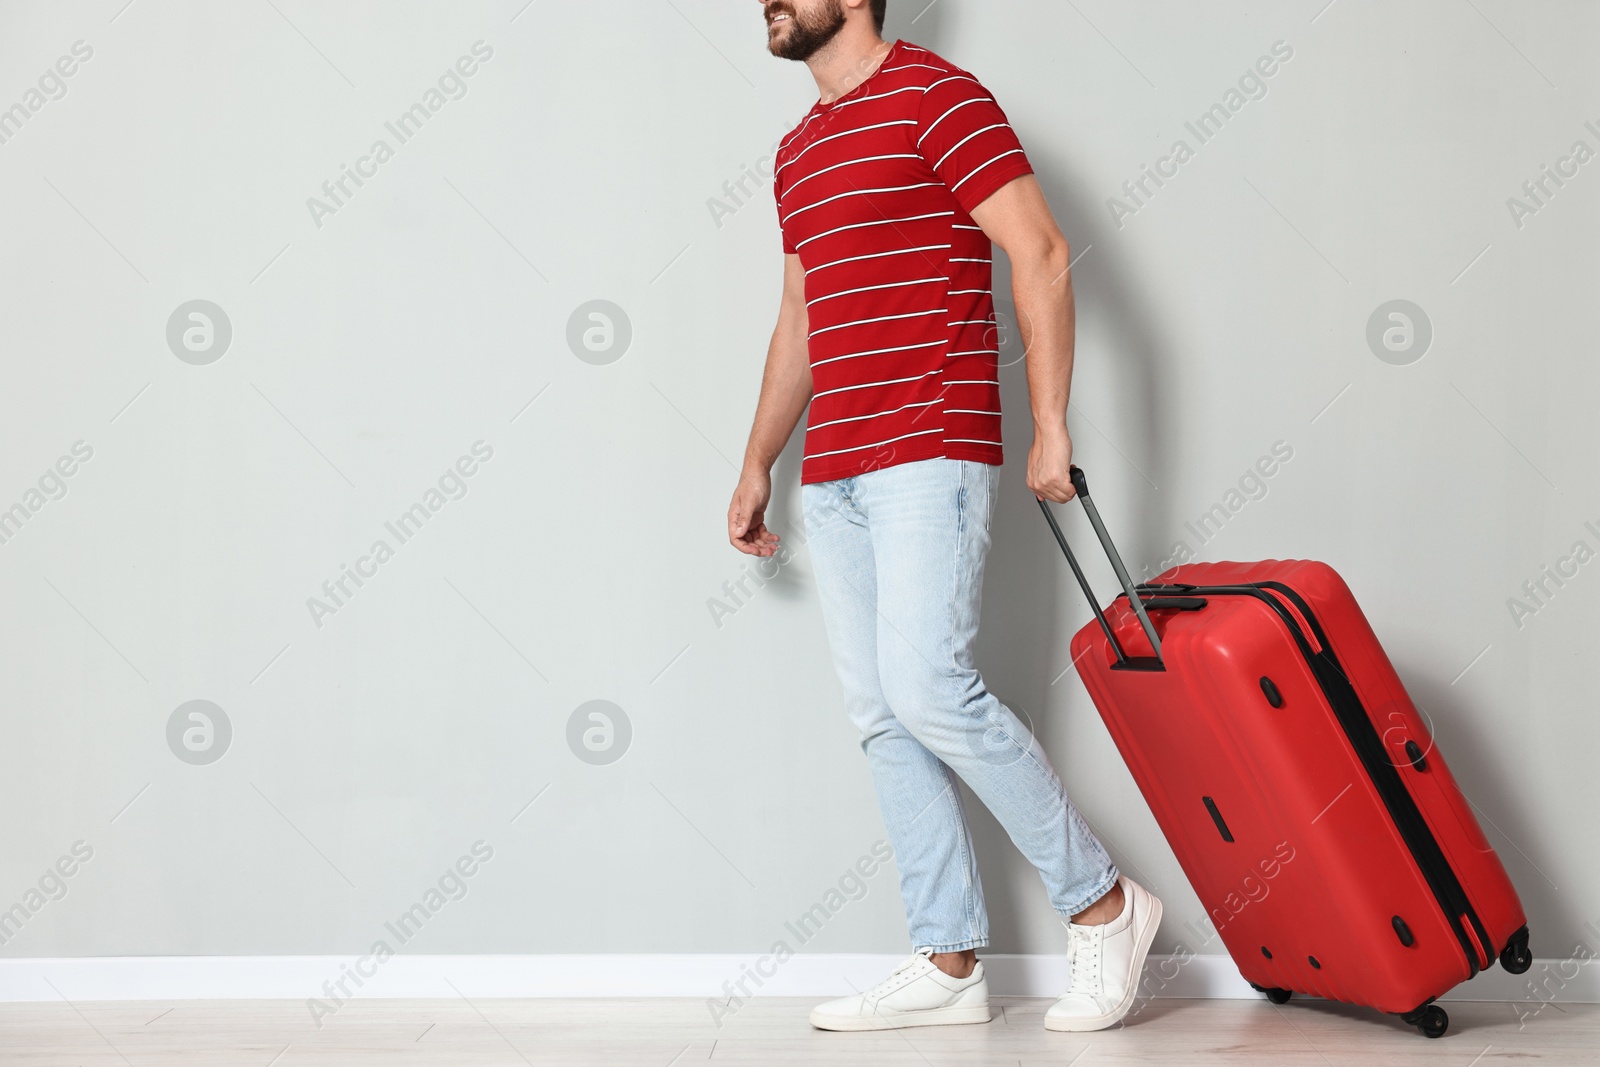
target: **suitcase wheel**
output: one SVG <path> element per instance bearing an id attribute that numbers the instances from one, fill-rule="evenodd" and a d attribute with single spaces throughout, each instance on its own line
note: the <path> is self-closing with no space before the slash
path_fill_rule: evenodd
<path id="1" fill-rule="evenodd" d="M 1273 987 L 1264 987 L 1251 983 L 1252 988 L 1266 996 L 1272 1003 L 1281 1005 L 1288 1002 L 1292 996 L 1292 991 L 1285 989 Z"/>
<path id="2" fill-rule="evenodd" d="M 1429 1004 L 1402 1015 L 1401 1019 L 1408 1024 L 1416 1026 L 1424 1036 L 1431 1039 L 1442 1037 L 1448 1029 L 1449 1019 L 1447 1013 L 1435 1004 Z"/>
<path id="3" fill-rule="evenodd" d="M 1499 955 L 1501 966 L 1510 974 L 1520 974 L 1526 972 L 1530 967 L 1533 959 L 1529 947 L 1529 936 L 1525 926 L 1516 932 Z"/>

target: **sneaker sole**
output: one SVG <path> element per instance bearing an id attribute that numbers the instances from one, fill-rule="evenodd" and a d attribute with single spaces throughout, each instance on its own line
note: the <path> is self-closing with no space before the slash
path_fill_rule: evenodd
<path id="1" fill-rule="evenodd" d="M 1142 976 L 1143 967 L 1161 920 L 1163 909 L 1162 902 L 1151 893 L 1152 906 L 1148 923 L 1137 939 L 1135 949 L 1136 963 L 1132 970 L 1133 979 L 1123 1001 L 1112 1011 L 1096 1017 L 1052 1020 L 1047 1014 L 1045 1021 L 1045 1029 L 1060 1032 L 1083 1032 L 1103 1030 L 1115 1024 L 1125 1017 L 1135 1001 Z"/>
<path id="2" fill-rule="evenodd" d="M 885 1016 L 839 1017 L 819 1017 L 814 1011 L 810 1017 L 810 1024 L 817 1029 L 832 1031 L 872 1031 L 922 1026 L 988 1023 L 993 1018 L 989 1008 L 986 1004 L 980 1007 L 968 1006 L 943 1008 Z"/>

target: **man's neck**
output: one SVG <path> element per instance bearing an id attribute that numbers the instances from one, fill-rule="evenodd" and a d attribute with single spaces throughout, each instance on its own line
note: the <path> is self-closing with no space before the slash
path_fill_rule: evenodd
<path id="1" fill-rule="evenodd" d="M 828 104 L 851 91 L 877 71 L 891 46 L 872 30 L 860 30 L 853 26 L 846 26 L 830 43 L 806 61 L 817 84 L 821 103 Z"/>

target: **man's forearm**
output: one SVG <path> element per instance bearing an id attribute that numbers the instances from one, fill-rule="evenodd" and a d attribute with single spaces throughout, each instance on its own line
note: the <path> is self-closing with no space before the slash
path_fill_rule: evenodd
<path id="1" fill-rule="evenodd" d="M 768 472 L 787 443 L 811 399 L 812 383 L 809 361 L 803 329 L 798 336 L 781 321 L 769 346 L 760 395 L 744 459 L 745 466 Z"/>
<path id="2" fill-rule="evenodd" d="M 1035 435 L 1064 432 L 1074 359 L 1075 307 L 1065 241 L 1053 244 L 1047 251 L 1023 261 L 1013 258 L 1013 294 L 1026 357 L 1026 370 Z"/>

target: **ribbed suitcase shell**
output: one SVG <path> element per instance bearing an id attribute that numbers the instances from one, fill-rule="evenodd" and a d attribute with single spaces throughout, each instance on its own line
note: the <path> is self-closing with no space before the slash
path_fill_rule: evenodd
<path id="1" fill-rule="evenodd" d="M 1243 976 L 1259 987 L 1297 991 L 1396 1013 L 1411 1012 L 1489 965 L 1526 923 L 1517 893 L 1350 590 L 1333 568 L 1315 561 L 1189 563 L 1162 577 L 1164 583 L 1211 587 L 1280 582 L 1309 608 L 1310 620 L 1288 593 L 1266 591 L 1283 609 L 1253 595 L 1192 593 L 1206 599 L 1203 610 L 1151 609 L 1165 670 L 1114 669 L 1115 653 L 1095 620 L 1076 633 L 1070 650 L 1089 692 L 1179 860 Z M 1291 628 L 1290 619 L 1319 653 L 1318 627 L 1376 734 L 1365 741 L 1392 770 L 1370 770 Z M 1412 800 L 1447 865 L 1471 908 L 1442 902 L 1416 854 L 1396 820 L 1395 789 Z M 1106 613 L 1129 657 L 1150 657 L 1152 649 L 1124 594 Z M 1282 705 L 1274 708 L 1262 679 L 1277 689 Z M 1420 749 L 1421 762 L 1407 752 L 1408 740 Z M 1390 801 L 1378 779 L 1387 777 Z"/>

